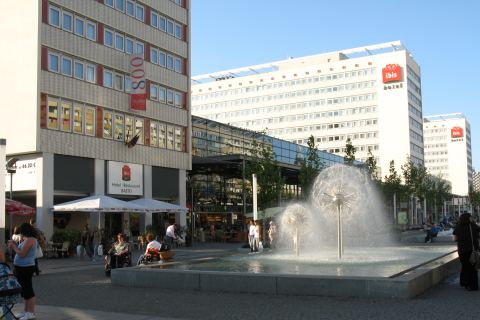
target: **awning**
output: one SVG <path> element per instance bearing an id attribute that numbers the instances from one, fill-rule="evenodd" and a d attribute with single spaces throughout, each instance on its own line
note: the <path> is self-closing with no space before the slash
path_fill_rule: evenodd
<path id="1" fill-rule="evenodd" d="M 129 201 L 129 203 L 137 205 L 145 208 L 147 211 L 152 212 L 187 212 L 188 208 L 173 204 L 153 199 L 140 198 L 135 200 Z"/>
<path id="2" fill-rule="evenodd" d="M 56 205 L 53 207 L 53 211 L 58 212 L 63 212 L 67 211 L 72 212 L 145 212 L 146 208 L 137 205 L 132 203 L 120 200 L 110 197 L 102 195 L 94 195 L 96 196 L 91 196 Z"/>
<path id="3" fill-rule="evenodd" d="M 258 219 L 266 219 L 271 218 L 281 213 L 285 210 L 285 207 L 273 207 L 271 208 L 267 208 L 265 211 L 265 213 L 261 210 L 258 211 L 257 216 Z M 248 218 L 253 218 L 253 212 L 250 212 L 245 215 Z"/>
<path id="4" fill-rule="evenodd" d="M 35 216 L 36 212 L 36 209 L 26 205 L 20 202 L 9 199 L 4 199 L 6 200 L 5 205 L 5 209 L 7 214 L 15 216 L 25 216 L 29 217 L 31 216 Z"/>

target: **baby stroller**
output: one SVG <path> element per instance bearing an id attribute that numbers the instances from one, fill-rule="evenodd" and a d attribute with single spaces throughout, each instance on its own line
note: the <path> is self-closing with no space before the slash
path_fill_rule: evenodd
<path id="1" fill-rule="evenodd" d="M 132 259 L 131 252 L 129 251 L 119 256 L 113 255 L 110 251 L 105 257 L 105 265 L 104 267 L 106 276 L 110 276 L 111 272 L 111 270 L 117 268 L 130 267 L 132 264 Z"/>
<path id="2" fill-rule="evenodd" d="M 160 250 L 159 250 L 155 248 L 149 248 L 146 254 L 142 255 L 139 260 L 137 264 L 138 265 L 144 265 L 170 259 L 174 256 L 174 252 L 170 250 L 170 246 L 168 244 L 162 243 Z"/>
<path id="3" fill-rule="evenodd" d="M 2 307 L 3 311 L 0 319 L 3 319 L 10 315 L 15 319 L 17 319 L 14 315 L 12 311 L 13 307 L 19 301 L 21 291 L 21 287 L 16 278 L 12 273 L 8 265 L 4 263 L 0 263 L 0 304 Z"/>

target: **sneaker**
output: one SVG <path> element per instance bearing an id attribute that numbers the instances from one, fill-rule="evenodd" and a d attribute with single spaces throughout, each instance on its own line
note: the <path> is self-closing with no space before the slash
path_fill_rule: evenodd
<path id="1" fill-rule="evenodd" d="M 25 314 L 25 312 L 21 312 L 17 314 L 16 313 L 15 318 L 17 318 L 18 319 L 23 317 Z"/>
<path id="2" fill-rule="evenodd" d="M 25 312 L 24 316 L 18 319 L 21 320 L 31 320 L 35 319 L 35 315 L 34 313 L 26 312 Z"/>

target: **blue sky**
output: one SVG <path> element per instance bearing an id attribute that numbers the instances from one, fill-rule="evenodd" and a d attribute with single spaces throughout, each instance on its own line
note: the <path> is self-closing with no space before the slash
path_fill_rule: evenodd
<path id="1" fill-rule="evenodd" d="M 191 0 L 192 6 L 192 75 L 196 75 L 285 59 L 290 56 L 297 57 L 399 40 L 405 45 L 421 68 L 423 107 L 424 115 L 463 112 L 471 126 L 473 167 L 480 171 L 480 118 L 478 114 L 480 85 L 480 1 L 474 0 L 449 1 L 445 0 L 361 0 L 328 1 L 320 0 Z"/>

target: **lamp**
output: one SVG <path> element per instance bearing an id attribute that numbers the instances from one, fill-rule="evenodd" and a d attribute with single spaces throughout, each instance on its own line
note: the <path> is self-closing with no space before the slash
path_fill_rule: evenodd
<path id="1" fill-rule="evenodd" d="M 10 199 L 12 199 L 12 190 L 13 174 L 16 173 L 16 168 L 17 170 L 16 163 L 19 159 L 14 157 L 14 158 L 9 159 L 6 164 L 6 169 L 8 174 L 9 172 L 10 176 Z"/>

